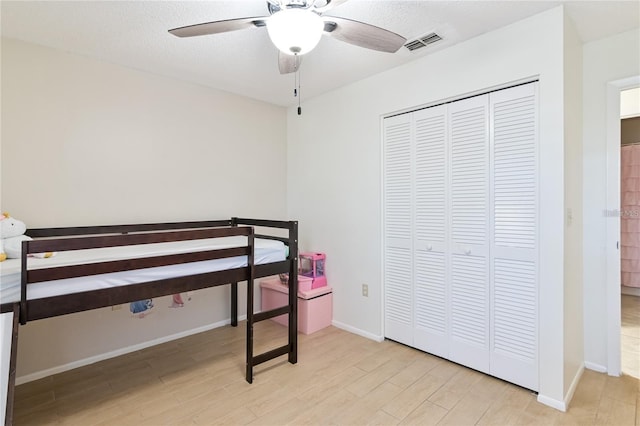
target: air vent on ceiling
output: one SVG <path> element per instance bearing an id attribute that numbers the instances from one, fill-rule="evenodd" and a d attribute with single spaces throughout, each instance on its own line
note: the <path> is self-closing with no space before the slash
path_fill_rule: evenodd
<path id="1" fill-rule="evenodd" d="M 431 33 L 424 36 L 418 38 L 414 40 L 408 42 L 404 45 L 408 50 L 413 51 L 417 50 L 435 42 L 442 40 L 442 37 L 435 33 Z"/>

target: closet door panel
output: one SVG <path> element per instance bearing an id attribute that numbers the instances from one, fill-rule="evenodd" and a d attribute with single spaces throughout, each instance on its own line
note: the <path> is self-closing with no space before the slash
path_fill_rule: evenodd
<path id="1" fill-rule="evenodd" d="M 488 254 L 488 228 L 489 180 L 488 170 L 489 162 L 488 138 L 489 134 L 488 117 L 488 96 L 484 95 L 449 104 L 450 154 L 451 165 L 449 189 L 450 197 L 450 235 L 453 252 L 468 254 L 471 249 L 475 254 L 484 256 Z"/>
<path id="2" fill-rule="evenodd" d="M 538 390 L 538 232 L 538 183 L 536 82 L 492 93 L 490 97 L 491 148 L 492 223 L 491 268 L 492 283 L 491 296 L 491 374 L 533 390 Z"/>
<path id="3" fill-rule="evenodd" d="M 447 212 L 446 186 L 447 174 L 447 149 L 446 106 L 437 106 L 413 113 L 415 134 L 414 157 L 415 172 L 414 185 L 414 265 L 415 269 L 414 284 L 414 346 L 425 351 L 444 357 L 448 356 L 447 285 L 446 273 L 447 269 L 446 246 Z"/>
<path id="4" fill-rule="evenodd" d="M 449 104 L 449 131 L 450 173 L 449 177 L 451 262 L 450 311 L 449 321 L 451 329 L 450 350 L 450 359 L 485 372 L 489 371 L 489 185 L 489 147 L 488 96 L 484 95 Z"/>
<path id="5" fill-rule="evenodd" d="M 385 336 L 408 345 L 413 345 L 413 274 L 412 245 L 412 177 L 412 113 L 385 119 L 383 124 L 384 140 L 384 173 L 383 177 L 384 207 L 384 264 Z"/>
<path id="6" fill-rule="evenodd" d="M 489 372 L 489 356 L 488 351 L 489 337 L 487 281 L 488 259 L 484 256 L 480 256 L 453 254 L 451 258 L 451 309 L 450 320 L 451 328 L 450 351 L 450 359 L 456 362 L 483 372 Z"/>
<path id="7" fill-rule="evenodd" d="M 491 374 L 532 390 L 538 390 L 537 365 L 537 283 L 536 267 L 535 262 L 500 259 L 495 259 L 493 264 L 494 272 L 494 286 L 492 296 L 494 308 L 492 312 L 491 361 Z"/>

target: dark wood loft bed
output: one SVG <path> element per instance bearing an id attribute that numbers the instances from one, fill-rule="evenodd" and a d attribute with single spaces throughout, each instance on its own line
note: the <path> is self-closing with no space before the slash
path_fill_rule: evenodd
<path id="1" fill-rule="evenodd" d="M 28 230 L 26 234 L 35 239 L 22 244 L 20 301 L 0 304 L 0 313 L 13 313 L 13 327 L 5 425 L 12 425 L 17 355 L 18 324 L 62 315 L 227 284 L 231 284 L 231 326 L 238 326 L 238 282 L 247 280 L 246 381 L 252 383 L 254 366 L 286 354 L 290 363 L 297 364 L 297 301 L 298 223 L 294 221 L 278 221 L 236 218 L 225 220 L 152 224 L 144 224 L 35 229 Z M 121 286 L 29 300 L 26 295 L 29 284 L 70 278 L 85 277 L 89 281 L 95 275 L 233 257 L 247 256 L 246 266 Z M 243 246 L 160 256 L 139 257 L 95 263 L 28 269 L 27 256 L 32 253 L 53 252 L 209 239 L 230 236 L 246 236 L 247 244 Z M 254 313 L 254 279 L 280 273 L 288 273 L 290 287 L 288 305 L 264 312 Z M 253 323 L 288 313 L 288 343 L 261 354 L 253 355 Z M 255 264 L 255 238 L 281 241 L 289 247 L 285 261 Z M 269 234 L 276 229 L 288 230 L 287 238 Z M 256 234 L 253 227 L 270 228 L 263 234 Z"/>

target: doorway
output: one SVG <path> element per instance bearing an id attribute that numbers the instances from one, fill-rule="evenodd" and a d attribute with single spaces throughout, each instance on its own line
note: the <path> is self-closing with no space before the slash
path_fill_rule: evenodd
<path id="1" fill-rule="evenodd" d="M 608 220 L 606 228 L 607 238 L 607 280 L 606 284 L 607 304 L 607 370 L 609 375 L 618 376 L 622 373 L 622 319 L 621 260 L 620 242 L 621 230 L 620 214 L 612 220 Z M 640 87 L 640 75 L 609 83 L 607 87 L 607 131 L 606 135 L 607 145 L 607 208 L 619 211 L 621 206 L 621 166 L 620 162 L 621 154 L 621 101 L 623 92 Z"/>
<path id="2" fill-rule="evenodd" d="M 621 296 L 621 373 L 640 379 L 640 88 L 627 89 L 620 92 L 620 106 L 621 130 L 620 134 L 621 146 L 621 197 L 620 218 L 621 234 L 620 238 Z"/>

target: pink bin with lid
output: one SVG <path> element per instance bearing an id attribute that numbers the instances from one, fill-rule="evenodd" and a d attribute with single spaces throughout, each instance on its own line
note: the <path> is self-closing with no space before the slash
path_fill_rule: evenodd
<path id="1" fill-rule="evenodd" d="M 298 331 L 305 334 L 309 334 L 331 325 L 332 317 L 332 288 L 327 286 L 306 290 L 298 290 Z M 288 294 L 289 290 L 288 286 L 281 283 L 280 278 L 274 278 L 264 279 L 260 281 L 261 293 L 261 310 L 265 311 L 281 307 L 287 305 L 288 301 Z M 288 326 L 288 319 L 287 315 L 282 315 L 272 319 L 277 323 Z M 301 279 L 305 277 L 298 277 Z"/>

